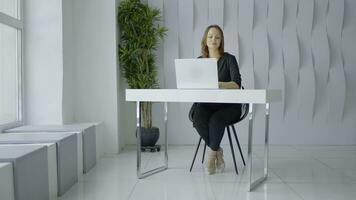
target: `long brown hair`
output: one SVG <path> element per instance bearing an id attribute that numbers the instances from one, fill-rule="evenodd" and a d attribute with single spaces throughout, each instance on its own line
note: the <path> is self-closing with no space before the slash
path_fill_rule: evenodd
<path id="1" fill-rule="evenodd" d="M 202 38 L 201 43 L 201 49 L 202 57 L 206 58 L 209 57 L 209 52 L 207 44 L 206 45 L 207 35 L 208 33 L 211 28 L 215 28 L 220 32 L 221 36 L 221 42 L 219 47 L 219 51 L 220 55 L 223 55 L 224 51 L 224 35 L 222 29 L 217 25 L 211 25 L 207 27 Z"/>

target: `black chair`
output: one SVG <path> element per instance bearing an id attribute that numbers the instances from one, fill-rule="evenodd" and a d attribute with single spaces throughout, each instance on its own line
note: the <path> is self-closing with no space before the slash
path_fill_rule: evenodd
<path id="1" fill-rule="evenodd" d="M 241 117 L 236 121 L 226 126 L 227 131 L 231 150 L 234 163 L 235 171 L 237 175 L 238 173 L 236 162 L 233 145 L 231 137 L 230 128 L 232 128 L 236 142 L 238 146 L 240 153 L 244 166 L 246 165 L 245 162 L 241 148 L 236 132 L 235 127 L 234 129 L 234 124 L 239 122 L 243 120 L 247 115 L 249 111 L 249 104 L 241 104 Z M 190 173 L 191 172 L 196 158 L 197 153 L 199 149 L 202 139 L 202 137 L 200 137 L 194 156 L 190 169 Z M 197 106 L 197 103 L 194 103 L 191 108 L 189 114 L 189 118 L 193 123 L 193 118 L 194 114 L 195 106 Z M 205 143 L 204 147 L 202 159 L 202 162 L 203 164 L 204 160 L 206 148 L 207 145 Z"/>

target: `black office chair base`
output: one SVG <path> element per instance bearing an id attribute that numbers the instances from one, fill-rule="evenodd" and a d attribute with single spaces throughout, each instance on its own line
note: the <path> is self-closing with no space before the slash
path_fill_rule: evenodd
<path id="1" fill-rule="evenodd" d="M 156 145 L 154 146 L 142 146 L 141 148 L 141 152 L 160 152 L 161 147 L 160 145 Z"/>

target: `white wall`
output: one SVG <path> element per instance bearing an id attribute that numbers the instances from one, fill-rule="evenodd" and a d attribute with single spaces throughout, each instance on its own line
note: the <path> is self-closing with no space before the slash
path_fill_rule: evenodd
<path id="1" fill-rule="evenodd" d="M 24 121 L 29 124 L 57 124 L 62 123 L 62 90 L 63 74 L 62 35 L 62 6 L 61 1 L 55 0 L 33 0 L 29 1 L 24 1 L 25 35 L 24 50 L 25 94 L 25 108 Z"/>
<path id="2" fill-rule="evenodd" d="M 136 125 L 135 124 L 135 113 L 131 111 L 134 109 L 134 104 L 125 101 L 125 89 L 127 88 L 127 84 L 123 77 L 121 76 L 121 72 L 118 68 L 117 73 L 118 91 L 118 117 L 119 145 L 120 147 L 124 147 L 126 145 L 127 141 L 127 135 L 134 134 Z M 116 30 L 117 28 L 116 37 L 116 43 L 117 47 L 118 47 L 120 40 L 119 41 L 120 33 L 120 28 L 116 22 Z M 117 7 L 121 1 L 122 0 L 116 0 L 116 17 L 118 12 L 118 11 Z M 119 60 L 117 57 L 117 63 L 119 68 Z"/>
<path id="3" fill-rule="evenodd" d="M 74 47 L 74 43 L 73 20 L 73 0 L 62 0 L 62 9 L 63 31 L 63 81 L 62 85 L 63 89 L 63 100 L 62 104 L 63 108 L 62 107 L 63 113 L 62 111 L 63 117 L 63 123 L 72 123 L 76 121 L 75 116 L 76 107 L 75 106 L 75 98 L 74 100 L 76 88 L 75 79 L 76 78 L 74 62 L 75 52 L 73 51 Z"/>
<path id="4" fill-rule="evenodd" d="M 121 147 L 119 147 L 118 128 L 117 76 L 116 47 L 116 29 L 115 0 L 108 0 L 104 1 L 98 0 L 74 0 L 73 3 L 73 51 L 74 81 L 75 88 L 74 95 L 75 120 L 79 122 L 95 122 L 99 121 L 104 123 L 104 136 L 103 140 L 106 153 L 117 153 Z"/>
<path id="5" fill-rule="evenodd" d="M 271 104 L 270 119 L 270 142 L 276 144 L 356 144 L 356 108 L 353 104 L 356 100 L 356 93 L 353 87 L 356 83 L 356 57 L 354 57 L 356 36 L 356 2 L 352 0 L 279 0 L 275 1 L 257 0 L 226 0 L 222 1 L 210 0 L 147 0 L 148 3 L 162 9 L 164 24 L 169 30 L 164 45 L 164 54 L 157 59 L 165 64 L 163 70 L 165 81 L 161 76 L 160 81 L 164 83 L 164 88 L 175 88 L 174 59 L 195 57 L 200 54 L 200 41 L 205 27 L 209 24 L 217 23 L 224 29 L 226 50 L 237 57 L 242 75 L 244 88 L 256 88 L 281 89 L 283 93 L 283 102 Z M 196 144 L 198 137 L 187 117 L 190 104 L 169 104 L 168 124 L 169 144 Z M 262 136 L 264 125 L 264 116 L 263 107 L 259 106 L 256 112 L 254 128 L 256 132 L 256 143 L 262 143 Z M 236 126 L 243 144 L 247 142 L 247 120 Z M 135 144 L 135 137 L 131 132 L 127 132 L 127 143 Z M 126 108 L 127 115 L 133 120 L 134 107 Z M 162 120 L 157 120 L 156 125 L 162 127 Z M 161 114 L 161 108 L 154 111 Z"/>
<path id="6" fill-rule="evenodd" d="M 25 115 L 27 124 L 56 124 L 82 122 L 103 122 L 102 131 L 103 135 L 98 135 L 104 143 L 104 153 L 116 153 L 120 150 L 118 135 L 118 116 L 116 54 L 116 29 L 115 0 L 108 0 L 104 1 L 96 0 L 87 1 L 83 0 L 33 0 L 25 2 L 25 103 Z"/>

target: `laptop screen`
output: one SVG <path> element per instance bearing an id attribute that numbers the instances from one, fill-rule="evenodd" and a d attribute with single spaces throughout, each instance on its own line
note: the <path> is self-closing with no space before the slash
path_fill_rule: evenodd
<path id="1" fill-rule="evenodd" d="M 177 88 L 180 89 L 218 89 L 218 79 L 217 62 L 217 58 L 199 58 L 195 59 L 175 59 L 175 64 L 176 78 Z"/>

